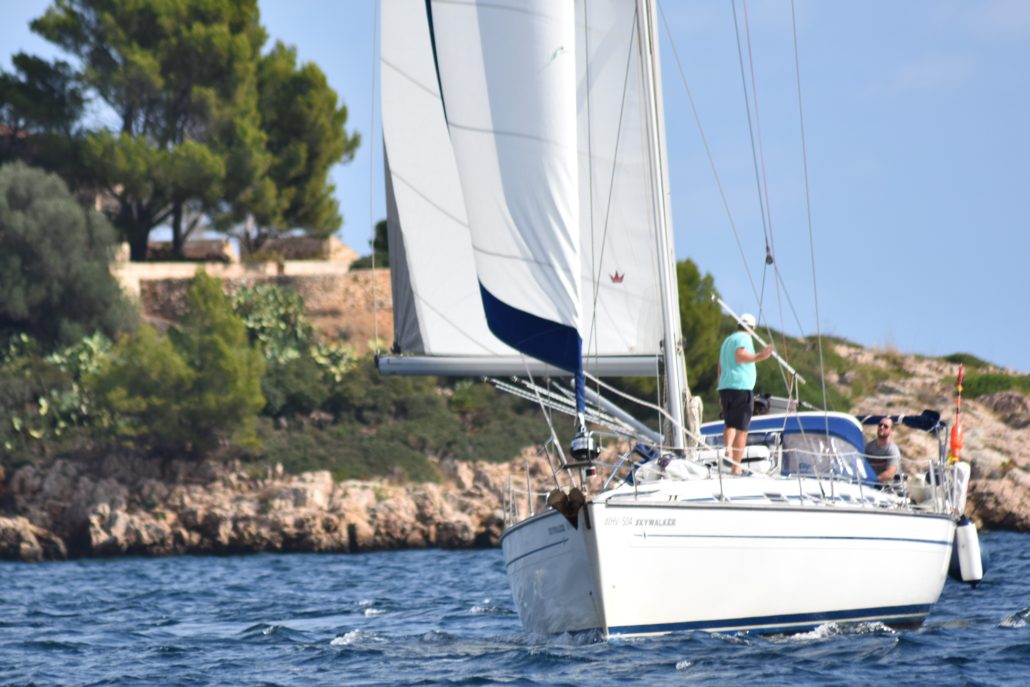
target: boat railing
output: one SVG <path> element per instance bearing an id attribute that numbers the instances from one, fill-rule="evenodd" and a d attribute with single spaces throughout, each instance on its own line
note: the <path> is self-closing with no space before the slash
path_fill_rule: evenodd
<path id="1" fill-rule="evenodd" d="M 870 458 L 883 458 L 859 453 L 844 454 L 815 451 L 798 448 L 784 448 L 784 474 L 795 475 L 802 493 L 801 479 L 805 477 L 818 479 L 821 487 L 826 480 L 832 496 L 835 483 L 844 483 L 858 486 L 864 504 L 865 500 L 864 489 L 873 489 L 890 493 L 905 498 L 909 507 L 936 512 L 951 512 L 954 508 L 953 500 L 954 478 L 951 470 L 945 468 L 943 461 L 932 457 L 921 459 L 901 457 L 901 462 L 910 468 L 890 481 L 880 483 L 875 474 L 867 473 L 865 465 L 847 466 L 855 458 L 862 458 L 864 464 Z"/>
<path id="2" fill-rule="evenodd" d="M 526 478 L 527 489 L 522 489 L 515 486 L 513 476 L 509 474 L 506 496 L 504 506 L 504 512 L 505 526 L 509 526 L 534 515 L 548 508 L 547 500 L 550 492 L 535 491 L 530 488 L 531 484 L 527 469 Z"/>
<path id="3" fill-rule="evenodd" d="M 551 491 L 540 491 L 533 489 L 533 481 L 528 460 L 519 476 L 522 486 L 516 486 L 516 473 L 509 474 L 503 509 L 506 526 L 519 522 L 549 508 L 548 499 Z M 567 492 L 573 487 L 581 488 L 585 492 L 593 491 L 590 478 L 571 474 L 578 471 L 569 468 L 583 467 L 561 461 L 561 455 L 555 456 L 551 447 L 545 443 L 544 449 L 556 488 Z M 598 460 L 590 461 L 589 465 L 595 468 L 599 473 L 608 475 L 601 485 L 601 490 L 606 489 L 611 481 L 620 474 L 627 475 L 634 465 L 629 459 L 633 451 L 624 451 L 615 462 Z M 559 476 L 565 474 L 569 485 L 563 489 Z M 593 482 L 593 487 L 597 486 L 598 482 Z"/>
<path id="4" fill-rule="evenodd" d="M 798 504 L 805 505 L 811 502 L 812 478 L 818 482 L 820 497 L 836 503 L 839 485 L 850 485 L 858 489 L 857 503 L 863 506 L 883 507 L 884 501 L 878 494 L 891 494 L 899 498 L 890 500 L 891 507 L 951 514 L 955 509 L 955 481 L 953 473 L 941 456 L 920 459 L 900 457 L 907 470 L 897 479 L 881 483 L 868 468 L 867 458 L 873 457 L 853 450 L 842 452 L 826 447 L 820 450 L 777 445 L 767 457 L 769 470 L 797 480 Z M 523 475 L 509 475 L 504 508 L 505 525 L 509 526 L 548 509 L 548 498 L 551 492 L 535 490 L 528 460 Z M 616 479 L 625 480 L 643 463 L 632 449 L 619 453 L 615 462 L 599 461 L 592 462 L 606 478 L 594 484 L 602 490 L 609 488 Z M 565 474 L 573 485 L 589 491 L 586 478 L 579 474 L 579 485 L 560 454 L 553 456 L 551 447 L 545 447 L 556 489 L 562 490 L 558 476 Z M 695 460 L 698 465 L 705 465 L 701 460 Z M 516 479 L 523 484 L 515 487 Z"/>

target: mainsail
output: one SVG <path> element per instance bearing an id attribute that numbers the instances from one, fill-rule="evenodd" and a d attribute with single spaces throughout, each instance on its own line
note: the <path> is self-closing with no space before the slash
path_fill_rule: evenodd
<path id="1" fill-rule="evenodd" d="M 586 371 L 603 375 L 655 375 L 662 341 L 653 178 L 644 101 L 644 68 L 636 0 L 441 2 L 393 0 L 383 4 L 382 89 L 396 346 L 405 355 L 379 359 L 384 372 L 424 374 L 569 374 L 572 348 L 582 351 Z M 566 341 L 533 348 L 532 325 L 542 322 Z"/>

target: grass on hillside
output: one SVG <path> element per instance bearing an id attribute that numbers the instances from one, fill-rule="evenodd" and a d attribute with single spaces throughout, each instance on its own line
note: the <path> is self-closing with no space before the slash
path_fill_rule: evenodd
<path id="1" fill-rule="evenodd" d="M 1014 391 L 1030 395 L 1030 375 L 1023 375 L 998 371 L 997 366 L 974 355 L 960 352 L 945 356 L 943 360 L 956 364 L 962 364 L 966 369 L 963 385 L 963 391 L 967 396 L 974 397 L 1005 391 Z"/>
<path id="2" fill-rule="evenodd" d="M 943 357 L 944 361 L 956 364 L 961 364 L 968 368 L 983 368 L 994 367 L 991 363 L 971 354 L 960 352 L 948 355 Z"/>
<path id="3" fill-rule="evenodd" d="M 966 376 L 963 383 L 963 392 L 965 396 L 974 397 L 1005 391 L 1013 391 L 1030 395 L 1030 376 L 1009 374 L 997 372 L 985 372 L 983 373 L 973 373 Z"/>

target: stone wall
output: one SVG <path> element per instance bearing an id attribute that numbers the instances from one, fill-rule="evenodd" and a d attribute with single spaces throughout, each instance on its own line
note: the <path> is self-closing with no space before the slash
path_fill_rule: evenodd
<path id="1" fill-rule="evenodd" d="M 206 264 L 204 268 L 210 275 L 222 280 L 227 294 L 240 288 L 269 283 L 294 291 L 303 297 L 307 314 L 319 335 L 328 339 L 348 341 L 360 353 L 366 352 L 377 333 L 385 348 L 392 342 L 392 303 L 388 270 L 361 270 L 353 272 L 337 270 L 316 271 L 284 270 L 285 274 L 266 270 L 249 269 L 244 271 L 215 269 Z M 167 323 L 177 321 L 185 312 L 185 295 L 197 266 L 191 264 L 189 273 L 172 270 L 155 271 L 138 280 L 136 293 L 144 317 L 152 322 Z"/>
<path id="2" fill-rule="evenodd" d="M 195 261 L 229 263 L 238 262 L 237 254 L 230 241 L 226 239 L 198 239 L 185 242 L 182 247 L 183 256 L 186 260 Z M 148 261 L 166 261 L 175 260 L 174 245 L 171 241 L 148 241 L 147 257 Z"/>
<path id="3" fill-rule="evenodd" d="M 308 237 L 290 237 L 274 238 L 266 240 L 256 254 L 249 254 L 245 247 L 240 248 L 244 259 L 258 255 L 266 255 L 277 260 L 317 260 L 349 264 L 355 261 L 358 257 L 357 253 L 351 248 L 334 237 L 319 239 Z"/>
<path id="4" fill-rule="evenodd" d="M 225 241 L 191 241 L 186 245 L 205 254 L 215 251 L 222 256 L 215 261 L 129 262 L 127 246 L 122 249 L 111 269 L 127 293 L 137 301 L 144 319 L 162 327 L 179 320 L 185 309 L 185 294 L 191 280 L 199 269 L 224 282 L 227 294 L 245 286 L 268 283 L 295 291 L 304 298 L 306 311 L 320 337 L 349 342 L 360 355 L 372 348 L 377 337 L 384 348 L 392 343 L 392 304 L 389 269 L 350 271 L 350 265 L 358 257 L 355 251 L 334 238 L 320 240 L 296 237 L 269 241 L 265 246 L 290 259 L 241 263 L 225 257 Z"/>

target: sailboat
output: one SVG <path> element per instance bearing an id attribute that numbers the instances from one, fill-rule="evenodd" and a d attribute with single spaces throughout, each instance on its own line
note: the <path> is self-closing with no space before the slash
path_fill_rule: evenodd
<path id="1" fill-rule="evenodd" d="M 377 359 L 382 373 L 495 377 L 499 387 L 541 403 L 552 439 L 554 410 L 572 416 L 576 433 L 567 451 L 556 439 L 547 443 L 555 488 L 548 493 L 512 492 L 501 546 L 515 604 L 526 631 L 538 633 L 596 631 L 607 637 L 660 634 L 679 630 L 795 632 L 829 622 L 921 623 L 942 593 L 968 480 L 968 464 L 947 462 L 945 440 L 925 463 L 927 478 L 898 489 L 872 486 L 859 419 L 842 413 L 804 411 L 789 403 L 752 422 L 742 477 L 727 471 L 720 423 L 701 424 L 699 404 L 687 387 L 675 277 L 655 8 L 653 0 L 391 0 L 382 4 L 381 87 L 395 335 L 394 352 Z M 663 389 L 659 428 L 650 427 L 608 400 L 604 376 L 657 376 Z M 605 439 L 618 456 L 607 475 L 599 459 Z M 943 438 L 940 416 L 916 423 Z"/>

